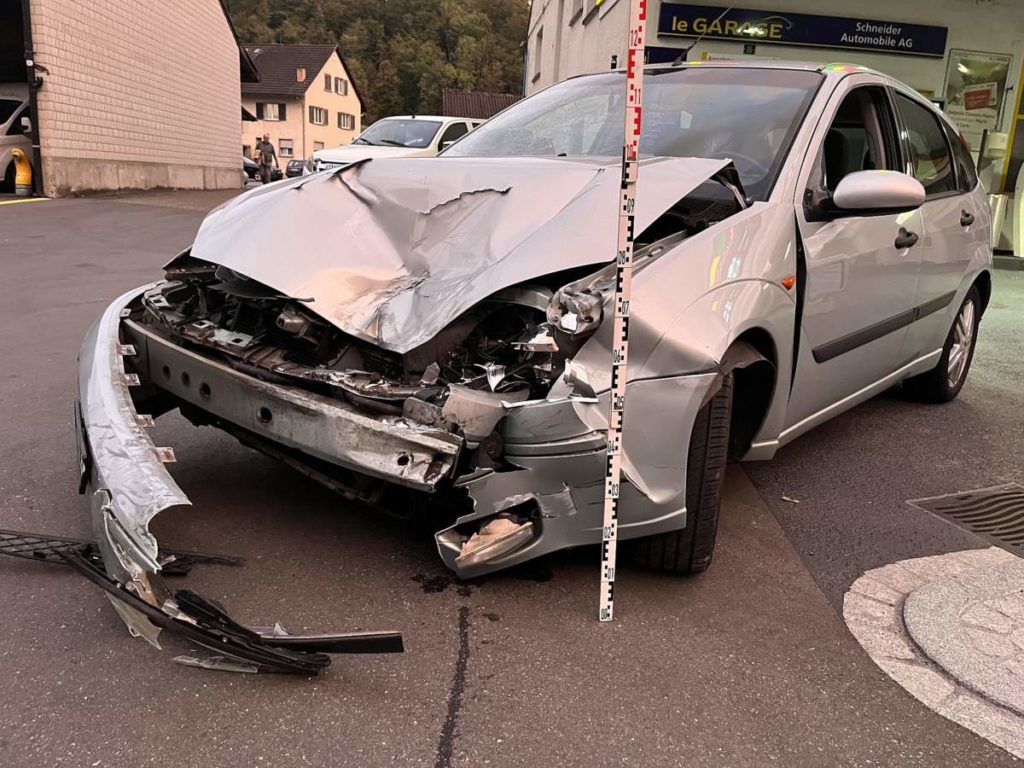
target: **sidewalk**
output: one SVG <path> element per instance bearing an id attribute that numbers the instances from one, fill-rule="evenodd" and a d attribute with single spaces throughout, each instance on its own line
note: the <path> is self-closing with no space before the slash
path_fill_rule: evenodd
<path id="1" fill-rule="evenodd" d="M 928 708 L 992 741 L 1018 757 L 1024 758 L 1024 560 L 995 547 L 911 559 L 870 571 L 855 582 L 844 599 L 844 616 L 853 634 L 878 666 Z"/>

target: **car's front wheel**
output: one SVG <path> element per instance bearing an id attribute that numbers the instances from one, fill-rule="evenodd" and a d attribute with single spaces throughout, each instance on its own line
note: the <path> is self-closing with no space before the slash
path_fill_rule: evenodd
<path id="1" fill-rule="evenodd" d="M 973 359 L 981 313 L 981 299 L 978 288 L 971 286 L 949 332 L 940 358 L 934 369 L 904 381 L 904 389 L 911 398 L 924 402 L 937 403 L 949 402 L 958 395 L 966 379 Z"/>
<path id="2" fill-rule="evenodd" d="M 649 537 L 630 542 L 629 551 L 633 559 L 640 564 L 653 569 L 683 574 L 703 572 L 711 563 L 716 541 L 719 510 L 728 454 L 733 397 L 733 376 L 729 373 L 717 394 L 699 411 L 691 435 L 686 466 L 686 525 L 683 529 Z"/>

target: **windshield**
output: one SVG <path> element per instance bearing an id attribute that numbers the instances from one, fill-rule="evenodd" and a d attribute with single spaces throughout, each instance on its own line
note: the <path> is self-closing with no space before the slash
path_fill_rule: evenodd
<path id="1" fill-rule="evenodd" d="M 22 105 L 23 101 L 4 99 L 0 98 L 0 125 L 6 123 Z"/>
<path id="2" fill-rule="evenodd" d="M 441 122 L 419 119 L 383 119 L 373 124 L 357 138 L 352 143 L 417 148 L 423 148 L 430 145 L 441 126 Z"/>
<path id="3" fill-rule="evenodd" d="M 747 193 L 754 199 L 766 199 L 794 134 L 822 77 L 814 71 L 690 66 L 669 70 L 649 70 L 645 77 L 640 155 L 733 159 Z M 618 157 L 622 154 L 625 83 L 623 72 L 571 78 L 514 105 L 467 136 L 444 153 L 445 157 L 576 156 Z"/>

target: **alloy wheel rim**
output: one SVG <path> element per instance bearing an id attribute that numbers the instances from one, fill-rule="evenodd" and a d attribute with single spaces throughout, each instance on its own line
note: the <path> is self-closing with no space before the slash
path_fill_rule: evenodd
<path id="1" fill-rule="evenodd" d="M 974 302 L 968 300 L 959 311 L 953 330 L 953 342 L 949 353 L 947 373 L 950 387 L 955 388 L 960 382 L 966 372 L 967 366 L 974 340 L 974 317 L 975 309 Z"/>

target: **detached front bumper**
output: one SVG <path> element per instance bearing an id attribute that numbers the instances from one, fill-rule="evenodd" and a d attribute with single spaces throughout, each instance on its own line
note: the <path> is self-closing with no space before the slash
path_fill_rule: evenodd
<path id="1" fill-rule="evenodd" d="M 137 411 L 131 390 L 148 387 L 138 373 L 145 351 L 131 342 L 125 331 L 130 304 L 151 286 L 130 291 L 113 302 L 87 333 L 79 355 L 79 396 L 75 406 L 75 425 L 81 475 L 80 490 L 89 497 L 96 543 L 106 575 L 78 553 L 63 554 L 64 559 L 103 589 L 133 635 L 140 636 L 159 648 L 157 639 L 161 629 L 172 631 L 216 652 L 219 656 L 203 661 L 192 659 L 185 663 L 235 671 L 264 671 L 314 674 L 330 665 L 329 653 L 389 653 L 402 651 L 402 635 L 392 632 L 293 636 L 279 627 L 265 632 L 247 629 L 231 620 L 219 606 L 183 589 L 172 594 L 163 584 L 160 571 L 175 560 L 174 554 L 162 554 L 148 527 L 154 516 L 173 507 L 190 505 L 189 499 L 171 477 L 163 464 L 174 461 L 172 449 L 156 447 L 146 432 L 154 419 Z"/>
<path id="2" fill-rule="evenodd" d="M 150 286 L 126 293 L 113 302 L 85 336 L 79 356 L 79 397 L 76 414 L 82 490 L 89 495 L 94 530 L 109 576 L 124 584 L 142 578 L 141 572 L 158 573 L 160 567 L 157 541 L 148 531 L 149 522 L 159 513 L 172 507 L 191 505 L 189 500 L 163 465 L 174 460 L 173 451 L 155 446 L 145 430 L 153 419 L 137 412 L 130 391 L 141 384 L 138 375 L 126 370 L 125 359 L 137 355 L 137 349 L 121 340 L 120 328 L 129 303 Z"/>

